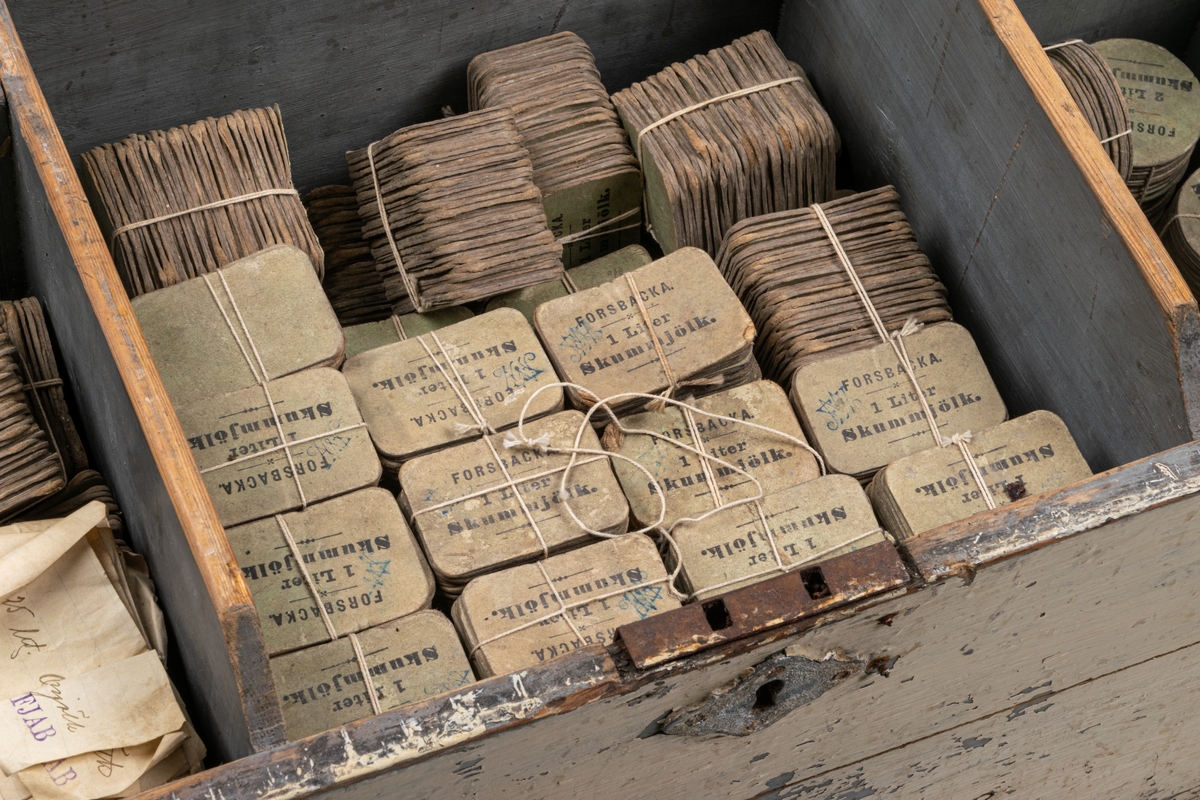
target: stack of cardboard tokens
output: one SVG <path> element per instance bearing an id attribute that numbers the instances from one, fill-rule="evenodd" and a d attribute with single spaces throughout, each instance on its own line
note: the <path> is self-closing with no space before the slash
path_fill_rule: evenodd
<path id="1" fill-rule="evenodd" d="M 831 120 L 767 32 L 761 31 L 667 69 L 614 95 L 612 99 L 630 136 L 643 169 L 649 230 L 667 254 L 682 246 L 695 246 L 714 254 L 728 227 L 741 219 L 830 200 L 834 190 L 835 134 Z"/>
<path id="2" fill-rule="evenodd" d="M 478 437 L 487 429 L 498 432 L 517 424 L 527 400 L 538 388 L 558 381 L 553 366 L 527 321 L 514 309 L 498 309 L 427 334 L 373 349 L 348 359 L 342 368 L 382 460 L 389 470 L 416 456 Z M 562 409 L 562 389 L 554 388 L 541 392 L 524 415 L 528 421 Z"/>
<path id="3" fill-rule="evenodd" d="M 91 469 L 84 469 L 73 476 L 62 489 L 31 506 L 25 508 L 16 516 L 15 521 L 57 519 L 66 517 L 94 500 L 101 502 L 106 506 L 107 516 L 107 524 L 113 535 L 119 538 L 123 529 L 122 516 L 114 497 L 103 476 Z"/>
<path id="4" fill-rule="evenodd" d="M 1087 44 L 1078 39 L 1045 48 L 1052 65 L 1116 167 L 1123 180 L 1129 180 L 1133 162 L 1132 157 L 1133 146 L 1129 110 L 1122 96 L 1121 89 L 1103 57 Z"/>
<path id="5" fill-rule="evenodd" d="M 222 524 L 226 527 L 302 507 L 380 482 L 381 466 L 350 389 L 341 373 L 327 368 L 311 368 L 250 388 L 174 406 L 195 460 Z"/>
<path id="6" fill-rule="evenodd" d="M 542 663 L 590 645 L 612 644 L 617 627 L 681 606 L 669 590 L 669 578 L 653 542 L 643 534 L 628 534 L 532 563 L 480 577 L 470 583 L 453 605 L 451 615 L 480 678 L 505 674 Z"/>
<path id="7" fill-rule="evenodd" d="M 622 275 L 648 264 L 653 260 L 644 248 L 637 244 L 628 246 L 581 266 L 568 269 L 561 280 L 551 281 L 493 298 L 485 308 L 489 311 L 503 307 L 515 308 L 522 313 L 532 325 L 535 308 L 542 303 L 616 280 Z"/>
<path id="8" fill-rule="evenodd" d="M 476 680 L 453 625 L 438 611 L 425 610 L 357 634 L 367 667 L 366 681 L 351 639 L 345 638 L 270 659 L 270 665 L 282 704 L 285 732 L 291 741 L 338 727 L 374 714 L 369 694 L 373 691 L 382 712 L 468 686 Z"/>
<path id="9" fill-rule="evenodd" d="M 0 325 L 16 349 L 15 357 L 23 378 L 27 405 L 34 415 L 40 427 L 46 432 L 49 444 L 62 459 L 66 477 L 72 477 L 88 466 L 87 456 L 69 411 L 50 336 L 40 303 L 35 297 L 0 302 Z"/>
<path id="10" fill-rule="evenodd" d="M 307 253 L 319 277 L 323 272 L 323 254 L 291 179 L 288 149 L 278 108 L 245 110 L 178 128 L 129 137 L 117 143 L 103 145 L 83 154 L 83 174 L 99 221 L 110 243 L 116 264 L 131 297 L 205 274 L 274 244 L 293 244 Z"/>
<path id="11" fill-rule="evenodd" d="M 571 460 L 570 453 L 506 447 L 504 433 L 408 461 L 400 470 L 401 502 L 421 540 L 440 587 L 448 596 L 457 596 L 468 581 L 480 575 L 523 563 L 590 542 L 596 538 L 578 523 L 609 536 L 626 532 L 630 508 L 595 435 L 579 411 L 566 411 L 524 424 L 525 435 L 534 440 L 545 437 L 553 448 L 571 448 L 582 424 L 584 428 L 580 447 L 593 452 L 579 457 L 568 474 L 565 490 L 561 489 L 563 474 Z"/>
<path id="12" fill-rule="evenodd" d="M 732 505 L 698 521 L 681 521 L 672 533 L 680 553 L 682 583 L 688 593 L 702 600 L 841 554 L 887 541 L 860 484 L 849 476 L 830 475 L 765 495 L 759 501 Z M 764 533 L 764 520 L 772 535 Z"/>
<path id="13" fill-rule="evenodd" d="M 730 229 L 718 255 L 719 266 L 758 326 L 757 358 L 768 376 L 789 387 L 793 371 L 808 361 L 869 346 L 879 341 L 871 320 L 815 211 L 801 209 L 744 220 Z M 909 318 L 928 324 L 952 319 L 944 287 L 918 245 L 892 186 L 835 199 L 821 206 L 889 332 L 900 329 Z"/>
<path id="14" fill-rule="evenodd" d="M 1163 242 L 1183 276 L 1196 292 L 1200 287 L 1200 169 L 1190 175 L 1180 188 L 1172 204 L 1161 232 Z"/>
<path id="15" fill-rule="evenodd" d="M 278 378 L 314 366 L 338 366 L 343 359 L 344 345 L 343 333 L 306 255 L 292 246 L 276 246 L 246 257 L 212 274 L 197 278 L 133 299 L 133 308 L 172 404 L 178 405 L 252 386 L 261 381 L 260 360 L 268 378 Z"/>
<path id="16" fill-rule="evenodd" d="M 0 330 L 0 517 L 7 518 L 22 508 L 63 488 L 66 483 L 62 461 L 49 444 L 46 434 L 39 426 L 26 401 L 24 379 L 17 361 L 17 350 L 7 335 Z"/>
<path id="17" fill-rule="evenodd" d="M 1064 423 L 1049 411 L 1036 411 L 985 430 L 975 431 L 968 447 L 987 492 L 998 506 L 1085 479 L 1092 474 Z M 930 448 L 897 461 L 880 470 L 867 489 L 881 523 L 901 540 L 989 508 L 978 481 L 957 445 Z"/>
<path id="18" fill-rule="evenodd" d="M 500 108 L 468 113 L 401 129 L 364 149 L 346 154 L 367 239 L 394 313 L 424 312 L 481 299 L 562 277 L 561 248 L 548 228 L 540 191 L 533 181 L 533 169 L 510 109 Z"/>
<path id="19" fill-rule="evenodd" d="M 550 229 L 563 245 L 562 262 L 569 268 L 639 241 L 641 222 L 641 173 L 586 42 L 571 32 L 563 32 L 476 56 L 467 67 L 470 109 L 510 107 L 533 166 L 533 181 L 541 191 Z"/>
<path id="20" fill-rule="evenodd" d="M 473 316 L 470 310 L 462 306 L 453 306 L 422 314 L 414 313 L 390 316 L 386 319 L 349 326 L 343 329 L 346 343 L 345 356 L 349 358 L 375 348 L 421 336 L 468 319 Z"/>
<path id="21" fill-rule="evenodd" d="M 684 248 L 609 283 L 541 304 L 535 312 L 535 325 L 562 380 L 583 386 L 586 393 L 570 388 L 571 401 L 579 408 L 588 408 L 599 399 L 627 392 L 670 395 L 674 397 L 699 396 L 759 379 L 761 374 L 753 355 L 755 326 L 706 253 L 694 248 Z M 618 416 L 645 406 L 646 399 L 624 398 L 605 405 Z M 592 419 L 597 423 L 608 421 L 599 411 Z"/>
<path id="22" fill-rule="evenodd" d="M 371 487 L 309 506 L 301 510 L 227 529 L 228 537 L 257 609 L 268 654 L 275 655 L 320 643 L 425 609 L 433 597 L 433 577 L 393 496 L 384 489 Z M 331 637 L 317 604 L 322 604 L 334 631 Z"/>
<path id="23" fill-rule="evenodd" d="M 325 274 L 322 283 L 340 323 L 345 327 L 384 319 L 392 314 L 392 307 L 388 299 L 369 244 L 362 237 L 362 222 L 354 189 L 350 186 L 328 185 L 311 190 L 303 199 L 307 215 L 324 252 Z"/>
<path id="24" fill-rule="evenodd" d="M 611 422 L 604 435 L 605 446 L 635 461 L 651 473 L 653 483 L 642 470 L 622 458 L 614 461 L 614 468 L 639 526 L 653 525 L 666 508 L 660 527 L 669 528 L 682 517 L 697 517 L 728 503 L 785 488 L 817 478 L 821 474 L 815 457 L 796 442 L 806 441 L 785 392 L 771 381 L 758 381 L 726 390 L 689 402 L 697 411 L 671 404 L 660 411 L 648 411 Z M 710 454 L 713 458 L 704 460 L 676 445 L 682 444 Z M 720 459 L 748 473 L 751 478 L 713 459 Z"/>
<path id="25" fill-rule="evenodd" d="M 1152 222 L 1158 218 L 1169 203 L 1179 182 L 1183 178 L 1200 133 L 1200 89 L 1194 75 L 1185 64 L 1164 48 L 1149 42 L 1132 39 L 1111 39 L 1092 44 L 1093 49 L 1103 57 L 1120 86 L 1129 111 L 1132 129 L 1133 165 L 1126 184 Z"/>

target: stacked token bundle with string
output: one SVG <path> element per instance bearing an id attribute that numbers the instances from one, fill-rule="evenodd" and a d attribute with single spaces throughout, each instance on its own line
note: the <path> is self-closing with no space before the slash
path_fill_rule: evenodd
<path id="1" fill-rule="evenodd" d="M 386 319 L 392 314 L 392 306 L 388 299 L 369 244 L 362 237 L 362 223 L 354 190 L 351 186 L 329 185 L 316 188 L 305 195 L 304 202 L 308 217 L 324 252 L 325 275 L 322 284 L 340 323 L 345 327 Z"/>
<path id="2" fill-rule="evenodd" d="M 612 99 L 634 144 L 644 174 L 646 211 L 651 232 L 666 253 L 684 246 L 696 246 L 714 255 L 727 229 L 741 219 L 829 200 L 834 193 L 835 132 L 829 117 L 767 32 L 761 31 L 667 69 L 614 95 Z"/>
<path id="3" fill-rule="evenodd" d="M 26 394 L 29 389 L 19 362 L 19 351 L 7 334 L 0 330 L 0 521 L 9 519 L 28 505 L 63 488 L 66 483 L 64 460 L 48 439 L 47 432 L 40 428 L 28 404 Z M 35 391 L 31 397 L 38 399 Z"/>
<path id="4" fill-rule="evenodd" d="M 1196 292 L 1200 291 L 1200 170 L 1196 170 L 1184 181 L 1174 199 L 1160 232 L 1163 242 L 1183 276 Z"/>
<path id="5" fill-rule="evenodd" d="M 468 96 L 470 109 L 510 107 L 533 166 L 533 180 L 543 194 L 548 220 L 563 250 L 563 265 L 573 266 L 639 241 L 641 182 L 639 166 L 597 70 L 592 53 L 584 41 L 573 33 L 563 32 L 476 56 L 468 66 Z"/>
<path id="6" fill-rule="evenodd" d="M 347 153 L 366 240 L 370 243 L 393 313 L 423 312 L 478 300 L 562 276 L 561 250 L 548 226 L 540 192 L 533 181 L 533 168 L 510 109 L 500 108 L 477 111 L 401 129 L 364 149 Z"/>
<path id="7" fill-rule="evenodd" d="M 292 244 L 307 252 L 319 276 L 323 271 L 323 254 L 292 182 L 288 149 L 278 108 L 244 110 L 177 128 L 131 136 L 114 144 L 104 144 L 84 154 L 82 176 L 92 192 L 95 211 L 109 239 L 118 270 L 131 297 L 208 273 L 273 244 Z"/>
<path id="8" fill-rule="evenodd" d="M 1044 47 L 1054 68 L 1117 169 L 1123 180 L 1129 181 L 1133 163 L 1132 157 L 1133 143 L 1129 111 L 1118 84 L 1103 57 L 1082 40 L 1075 39 Z"/>

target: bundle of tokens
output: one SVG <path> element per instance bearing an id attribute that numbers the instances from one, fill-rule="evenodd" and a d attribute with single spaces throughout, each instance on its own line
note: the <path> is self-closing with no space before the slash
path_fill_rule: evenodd
<path id="1" fill-rule="evenodd" d="M 902 540 L 970 515 L 1089 478 L 1092 473 L 1063 421 L 1049 411 L 1037 411 L 973 433 L 968 445 L 928 448 L 891 463 L 879 471 L 867 489 L 879 520 L 887 530 Z"/>
<path id="2" fill-rule="evenodd" d="M 682 246 L 696 246 L 714 255 L 727 229 L 738 220 L 829 200 L 834 193 L 835 132 L 829 117 L 767 32 L 761 31 L 667 69 L 614 95 L 612 100 L 630 136 L 643 169 L 649 229 L 667 254 Z"/>
<path id="3" fill-rule="evenodd" d="M 401 129 L 364 149 L 346 154 L 363 222 L 363 237 L 370 243 L 393 313 L 423 312 L 476 300 L 562 277 L 561 248 L 548 228 L 540 191 L 533 181 L 533 168 L 510 109 L 498 108 L 468 113 Z"/>
<path id="4" fill-rule="evenodd" d="M 311 224 L 324 252 L 325 275 L 322 283 L 340 323 L 345 327 L 384 319 L 392 313 L 370 246 L 362 237 L 362 223 L 354 190 L 351 186 L 329 185 L 313 189 L 304 198 L 305 207 Z"/>
<path id="5" fill-rule="evenodd" d="M 82 175 L 94 197 L 93 207 L 108 238 L 119 271 L 131 297 L 210 272 L 273 244 L 293 244 L 307 253 L 319 276 L 323 271 L 323 253 L 292 183 L 288 150 L 278 108 L 243 110 L 179 128 L 131 136 L 117 143 L 103 145 L 84 154 Z"/>
<path id="6" fill-rule="evenodd" d="M 49 443 L 62 459 L 65 476 L 70 477 L 87 467 L 87 456 L 68 408 L 51 340 L 41 306 L 36 298 L 31 297 L 15 301 L 0 302 L 0 324 L 16 349 L 15 356 L 24 381 L 27 405 L 34 415 L 40 427 L 46 432 Z"/>
<path id="7" fill-rule="evenodd" d="M 700 396 L 761 378 L 753 353 L 755 326 L 709 256 L 690 246 L 629 273 L 614 281 L 539 305 L 534 314 L 535 326 L 560 377 L 573 385 L 567 391 L 576 408 L 589 408 L 600 398 L 614 398 L 592 417 L 595 424 L 609 421 L 609 413 L 620 416 L 646 405 L 646 397 L 617 396 L 622 393 L 663 394 L 670 397 Z"/>
<path id="8" fill-rule="evenodd" d="M 1129 111 L 1117 82 L 1103 57 L 1082 40 L 1073 40 L 1045 48 L 1052 65 L 1116 167 L 1123 180 L 1129 181 L 1133 163 L 1132 158 L 1133 145 Z"/>
<path id="9" fill-rule="evenodd" d="M 94 500 L 104 504 L 107 512 L 107 527 L 118 537 L 123 528 L 122 516 L 111 490 L 102 475 L 91 469 L 83 469 L 72 477 L 65 487 L 35 504 L 24 509 L 17 515 L 16 520 L 40 520 L 66 517 Z"/>
<path id="10" fill-rule="evenodd" d="M 532 163 L 534 184 L 541 190 L 549 226 L 562 245 L 563 265 L 572 267 L 639 241 L 641 222 L 641 172 L 586 43 L 573 33 L 563 32 L 476 56 L 468 66 L 468 97 L 470 109 L 510 107 Z"/>
<path id="11" fill-rule="evenodd" d="M 17 359 L 17 349 L 6 333 L 0 332 L 0 518 L 6 519 L 28 505 L 65 487 L 64 462 L 50 445 L 45 431 L 39 426 L 27 403 L 25 381 Z"/>
<path id="12" fill-rule="evenodd" d="M 1169 203 L 1179 182 L 1184 176 L 1200 132 L 1200 91 L 1195 76 L 1185 64 L 1164 48 L 1149 42 L 1132 39 L 1111 39 L 1092 44 L 1093 49 L 1103 57 L 1119 85 L 1129 110 L 1132 132 L 1133 155 L 1132 168 L 1126 183 L 1151 221 L 1157 220 Z"/>
<path id="13" fill-rule="evenodd" d="M 403 315 L 393 315 L 379 321 L 363 323 L 344 328 L 346 358 L 380 347 L 418 337 L 466 320 L 475 316 L 464 306 L 452 306 L 421 314 L 415 312 Z"/>
<path id="14" fill-rule="evenodd" d="M 744 220 L 730 229 L 717 256 L 720 268 L 758 326 L 757 358 L 767 374 L 787 388 L 796 369 L 812 360 L 869 346 L 880 341 L 872 321 L 815 210 L 801 209 Z M 821 207 L 888 331 L 899 330 L 909 318 L 928 324 L 952 319 L 944 287 L 919 247 L 912 229 L 901 210 L 897 193 L 889 186 L 829 202 Z"/>
<path id="15" fill-rule="evenodd" d="M 573 461 L 570 453 L 506 447 L 504 433 L 408 461 L 400 470 L 401 504 L 413 521 L 441 589 L 447 595 L 455 598 L 474 577 L 593 542 L 592 530 L 611 537 L 625 533 L 629 518 L 628 504 L 595 435 L 579 411 L 565 411 L 525 424 L 524 429 L 528 437 L 568 445 L 583 425 L 580 447 L 591 453 L 577 459 L 563 488 L 562 475 Z"/>
<path id="16" fill-rule="evenodd" d="M 1184 277 L 1196 292 L 1200 287 L 1200 169 L 1190 175 L 1180 188 L 1172 204 L 1161 232 L 1163 242 Z"/>

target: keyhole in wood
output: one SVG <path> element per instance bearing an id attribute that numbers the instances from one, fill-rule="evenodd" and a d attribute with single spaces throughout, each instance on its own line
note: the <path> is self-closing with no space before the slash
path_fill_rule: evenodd
<path id="1" fill-rule="evenodd" d="M 707 621 L 710 627 L 714 631 L 718 631 L 729 627 L 732 623 L 729 613 L 722 599 L 717 599 L 712 601 L 703 603 L 703 610 Z"/>
<path id="2" fill-rule="evenodd" d="M 777 697 L 786 683 L 781 679 L 777 679 L 766 682 L 757 689 L 754 703 L 751 710 L 755 712 L 762 712 L 775 706 Z"/>
<path id="3" fill-rule="evenodd" d="M 823 573 L 819 567 L 813 567 L 801 571 L 801 578 L 806 590 L 812 599 L 820 599 L 833 595 L 824 578 Z"/>

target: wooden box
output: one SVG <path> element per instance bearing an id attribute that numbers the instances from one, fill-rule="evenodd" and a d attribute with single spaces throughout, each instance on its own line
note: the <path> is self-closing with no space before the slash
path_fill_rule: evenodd
<path id="1" fill-rule="evenodd" d="M 1200 762 L 1191 751 L 1200 726 L 1200 635 L 1193 621 L 1200 566 L 1200 320 L 1197 304 L 1071 100 L 1013 0 L 800 0 L 747 2 L 638 0 L 570 4 L 546 0 L 295 3 L 11 0 L 0 12 L 0 74 L 8 105 L 0 171 L 0 214 L 15 209 L 28 286 L 48 308 L 91 451 L 124 508 L 133 545 L 149 559 L 169 619 L 174 673 L 217 767 L 146 797 L 454 797 L 738 797 L 997 796 L 1174 797 L 1200 786 Z M 342 152 L 465 101 L 465 64 L 476 53 L 568 29 L 590 42 L 610 90 L 761 27 L 774 31 L 784 51 L 806 69 L 844 139 L 843 181 L 859 188 L 894 183 L 924 248 L 948 285 L 957 319 L 972 331 L 1013 416 L 1046 407 L 1066 420 L 1097 477 L 929 532 L 909 543 L 903 564 L 883 545 L 624 629 L 621 641 L 287 744 L 255 612 L 72 166 L 81 151 L 127 134 L 277 101 L 282 106 L 298 188 L 346 180 Z M 1021 0 L 1044 44 L 1074 36 L 1145 35 L 1182 51 L 1200 13 L 1193 0 Z M 718 715 L 726 733 L 706 732 L 708 711 L 685 713 L 736 681 Z M 21 290 L 5 243 L 6 291 Z"/>

